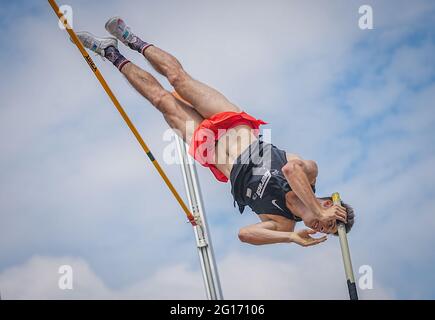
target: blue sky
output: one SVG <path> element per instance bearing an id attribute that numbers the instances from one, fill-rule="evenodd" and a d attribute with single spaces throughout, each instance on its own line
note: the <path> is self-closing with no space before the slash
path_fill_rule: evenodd
<path id="1" fill-rule="evenodd" d="M 315 159 L 319 166 L 318 195 L 327 195 L 337 190 L 356 209 L 357 221 L 349 237 L 356 274 L 361 264 L 373 267 L 374 289 L 359 292 L 364 299 L 435 299 L 434 263 L 435 197 L 433 165 L 435 161 L 435 18 L 433 1 L 385 1 L 173 1 L 87 1 L 69 0 L 74 10 L 74 28 L 105 36 L 104 23 L 110 16 L 121 15 L 141 37 L 176 55 L 193 76 L 215 87 L 246 111 L 269 122 L 274 144 L 308 159 Z M 71 45 L 65 32 L 59 29 L 53 13 L 47 2 L 15 1 L 0 4 L 0 23 L 4 31 L 1 43 L 0 116 L 0 291 L 3 298 L 73 299 L 82 298 L 198 298 L 205 297 L 193 235 L 182 214 L 76 49 Z M 229 185 L 217 183 L 205 168 L 198 169 L 225 298 L 238 299 L 346 299 L 347 294 L 337 237 L 330 237 L 324 244 L 311 248 L 286 245 L 255 247 L 240 243 L 237 238 L 238 228 L 258 220 L 251 211 L 241 215 L 233 208 Z M 162 118 L 142 97 L 138 95 L 109 63 L 95 57 L 95 62 L 158 159 L 162 161 L 166 143 L 162 138 L 167 127 Z M 62 291 L 57 287 L 58 267 L 66 263 L 74 268 L 74 291 Z M 374 30 L 359 30 L 358 25 L 358 7 L 369 3 L 374 9 Z M 180 171 L 177 166 L 162 163 L 180 192 L 184 193 Z M 152 67 L 137 54 L 121 46 L 121 51 L 141 67 L 152 72 Z M 157 76 L 164 86 L 171 89 L 166 80 Z"/>

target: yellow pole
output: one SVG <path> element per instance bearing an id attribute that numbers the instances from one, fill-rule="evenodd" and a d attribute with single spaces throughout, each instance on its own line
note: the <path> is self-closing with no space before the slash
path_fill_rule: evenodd
<path id="1" fill-rule="evenodd" d="M 194 217 L 167 176 L 155 158 L 135 127 L 119 102 L 113 93 L 91 58 L 88 54 L 64 15 L 60 10 L 55 0 L 48 0 L 49 3 L 58 17 L 60 21 L 62 21 L 68 33 L 95 75 L 122 117 L 130 129 L 160 175 L 182 208 L 192 226 L 196 226 L 196 222 Z"/>

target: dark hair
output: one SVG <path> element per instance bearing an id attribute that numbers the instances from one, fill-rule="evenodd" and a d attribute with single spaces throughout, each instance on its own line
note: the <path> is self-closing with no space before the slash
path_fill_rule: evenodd
<path id="1" fill-rule="evenodd" d="M 347 213 L 347 222 L 345 225 L 346 233 L 349 233 L 352 228 L 354 224 L 355 218 L 354 210 L 352 206 L 343 202 L 340 204 L 346 209 Z M 331 200 L 332 202 L 332 197 L 323 197 L 318 199 L 327 200 Z M 338 230 L 337 232 L 333 234 L 336 235 L 338 235 Z"/>

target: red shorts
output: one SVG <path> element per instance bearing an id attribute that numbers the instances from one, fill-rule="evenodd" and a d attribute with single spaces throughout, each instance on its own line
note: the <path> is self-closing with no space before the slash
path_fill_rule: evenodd
<path id="1" fill-rule="evenodd" d="M 223 112 L 214 115 L 201 123 L 195 131 L 190 146 L 189 151 L 190 155 L 202 165 L 209 168 L 217 179 L 222 182 L 227 182 L 228 178 L 214 165 L 215 159 L 215 150 L 216 142 L 230 129 L 240 125 L 247 125 L 254 129 L 254 134 L 258 136 L 260 125 L 268 124 L 262 120 L 257 119 L 244 112 Z"/>

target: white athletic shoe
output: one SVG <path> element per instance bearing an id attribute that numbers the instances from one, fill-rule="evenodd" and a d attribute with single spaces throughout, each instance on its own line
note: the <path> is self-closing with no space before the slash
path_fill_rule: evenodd
<path id="1" fill-rule="evenodd" d="M 111 46 L 118 48 L 118 43 L 117 39 L 111 37 L 99 38 L 88 32 L 77 32 L 77 35 L 84 47 L 96 53 L 104 58 L 105 54 L 105 49 Z"/>
<path id="2" fill-rule="evenodd" d="M 112 17 L 106 22 L 105 27 L 108 32 L 119 40 L 123 43 L 128 46 L 136 40 L 136 36 L 131 32 L 131 28 L 128 26 L 126 24 L 120 17 Z"/>

